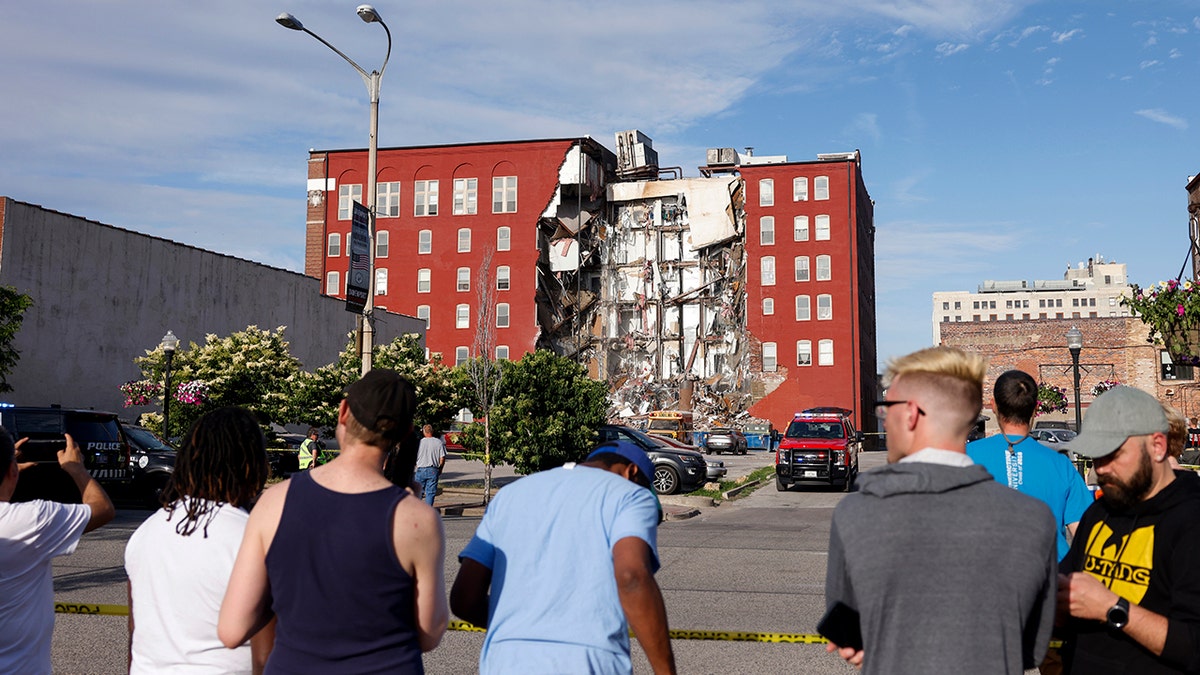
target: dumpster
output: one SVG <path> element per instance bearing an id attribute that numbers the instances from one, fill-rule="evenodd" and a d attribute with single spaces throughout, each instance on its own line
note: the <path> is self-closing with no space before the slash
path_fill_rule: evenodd
<path id="1" fill-rule="evenodd" d="M 747 447 L 753 449 L 772 450 L 771 437 L 771 423 L 767 422 L 756 422 L 743 425 L 742 430 L 747 440 Z"/>

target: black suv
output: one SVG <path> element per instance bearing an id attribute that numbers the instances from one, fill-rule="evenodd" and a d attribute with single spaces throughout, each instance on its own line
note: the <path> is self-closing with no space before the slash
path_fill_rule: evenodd
<path id="1" fill-rule="evenodd" d="M 82 451 L 85 466 L 96 480 L 108 490 L 127 487 L 133 480 L 129 446 L 121 431 L 117 415 L 113 413 L 55 407 L 0 407 L 0 422 L 15 440 L 29 438 L 21 448 L 21 461 L 37 463 L 22 472 L 12 501 L 26 501 L 42 499 L 78 504 L 82 498 L 72 479 L 58 466 L 57 451 L 65 446 L 64 434 L 70 434 Z"/>
<path id="2" fill-rule="evenodd" d="M 679 492 L 690 492 L 702 486 L 707 481 L 707 464 L 700 452 L 670 447 L 644 432 L 622 425 L 601 425 L 597 430 L 597 444 L 612 441 L 622 440 L 634 443 L 646 452 L 655 468 L 653 483 L 655 491 L 660 494 L 673 494 Z"/>
<path id="3" fill-rule="evenodd" d="M 133 472 L 132 489 L 135 495 L 145 501 L 147 505 L 156 508 L 159 504 L 159 498 L 173 474 L 176 458 L 176 449 L 148 429 L 137 425 L 122 423 L 122 429 L 131 448 L 131 463 Z"/>

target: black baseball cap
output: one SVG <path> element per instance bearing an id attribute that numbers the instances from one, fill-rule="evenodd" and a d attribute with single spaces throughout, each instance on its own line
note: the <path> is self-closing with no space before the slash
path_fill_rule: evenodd
<path id="1" fill-rule="evenodd" d="M 410 431 L 416 404 L 415 389 L 411 383 L 394 370 L 386 369 L 373 369 L 346 389 L 346 399 L 351 413 L 362 426 L 371 431 L 378 433 L 390 441 L 398 442 Z"/>

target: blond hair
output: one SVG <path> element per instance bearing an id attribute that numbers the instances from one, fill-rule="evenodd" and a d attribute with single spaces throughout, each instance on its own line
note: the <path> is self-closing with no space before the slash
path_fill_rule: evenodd
<path id="1" fill-rule="evenodd" d="M 931 347 L 889 361 L 885 380 L 888 386 L 900 380 L 905 391 L 919 392 L 932 412 L 945 419 L 946 424 L 955 428 L 969 429 L 975 422 L 982 409 L 983 382 L 987 367 L 985 358 L 980 354 L 947 347 Z"/>
<path id="2" fill-rule="evenodd" d="M 1185 445 L 1187 437 L 1187 423 L 1182 413 L 1172 406 L 1165 404 L 1161 404 L 1169 424 L 1167 450 L 1167 454 L 1172 457 L 1180 457 Z"/>

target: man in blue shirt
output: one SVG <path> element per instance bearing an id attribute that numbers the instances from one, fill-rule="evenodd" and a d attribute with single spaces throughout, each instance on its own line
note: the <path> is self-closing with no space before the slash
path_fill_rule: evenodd
<path id="1" fill-rule="evenodd" d="M 968 456 L 976 463 L 984 466 L 998 481 L 1046 503 L 1055 517 L 1057 532 L 1057 554 L 1060 561 L 1066 554 L 1076 527 L 1083 513 L 1093 501 L 1091 493 L 1073 464 L 1067 457 L 1039 443 L 1029 436 L 1033 416 L 1037 403 L 1037 384 L 1031 375 L 1019 370 L 1010 370 L 999 376 L 993 386 L 994 402 L 1001 433 L 969 443 L 966 448 Z"/>
<path id="2" fill-rule="evenodd" d="M 650 489 L 654 467 L 645 452 L 630 442 L 620 441 L 601 444 L 585 461 L 530 475 L 502 489 L 490 504 L 472 540 L 460 554 L 461 567 L 450 594 L 451 609 L 462 619 L 488 630 L 480 657 L 480 673 L 631 673 L 629 634 L 631 626 L 655 673 L 675 673 L 675 665 L 668 632 L 665 605 L 653 575 L 659 566 L 656 550 L 657 502 Z"/>

